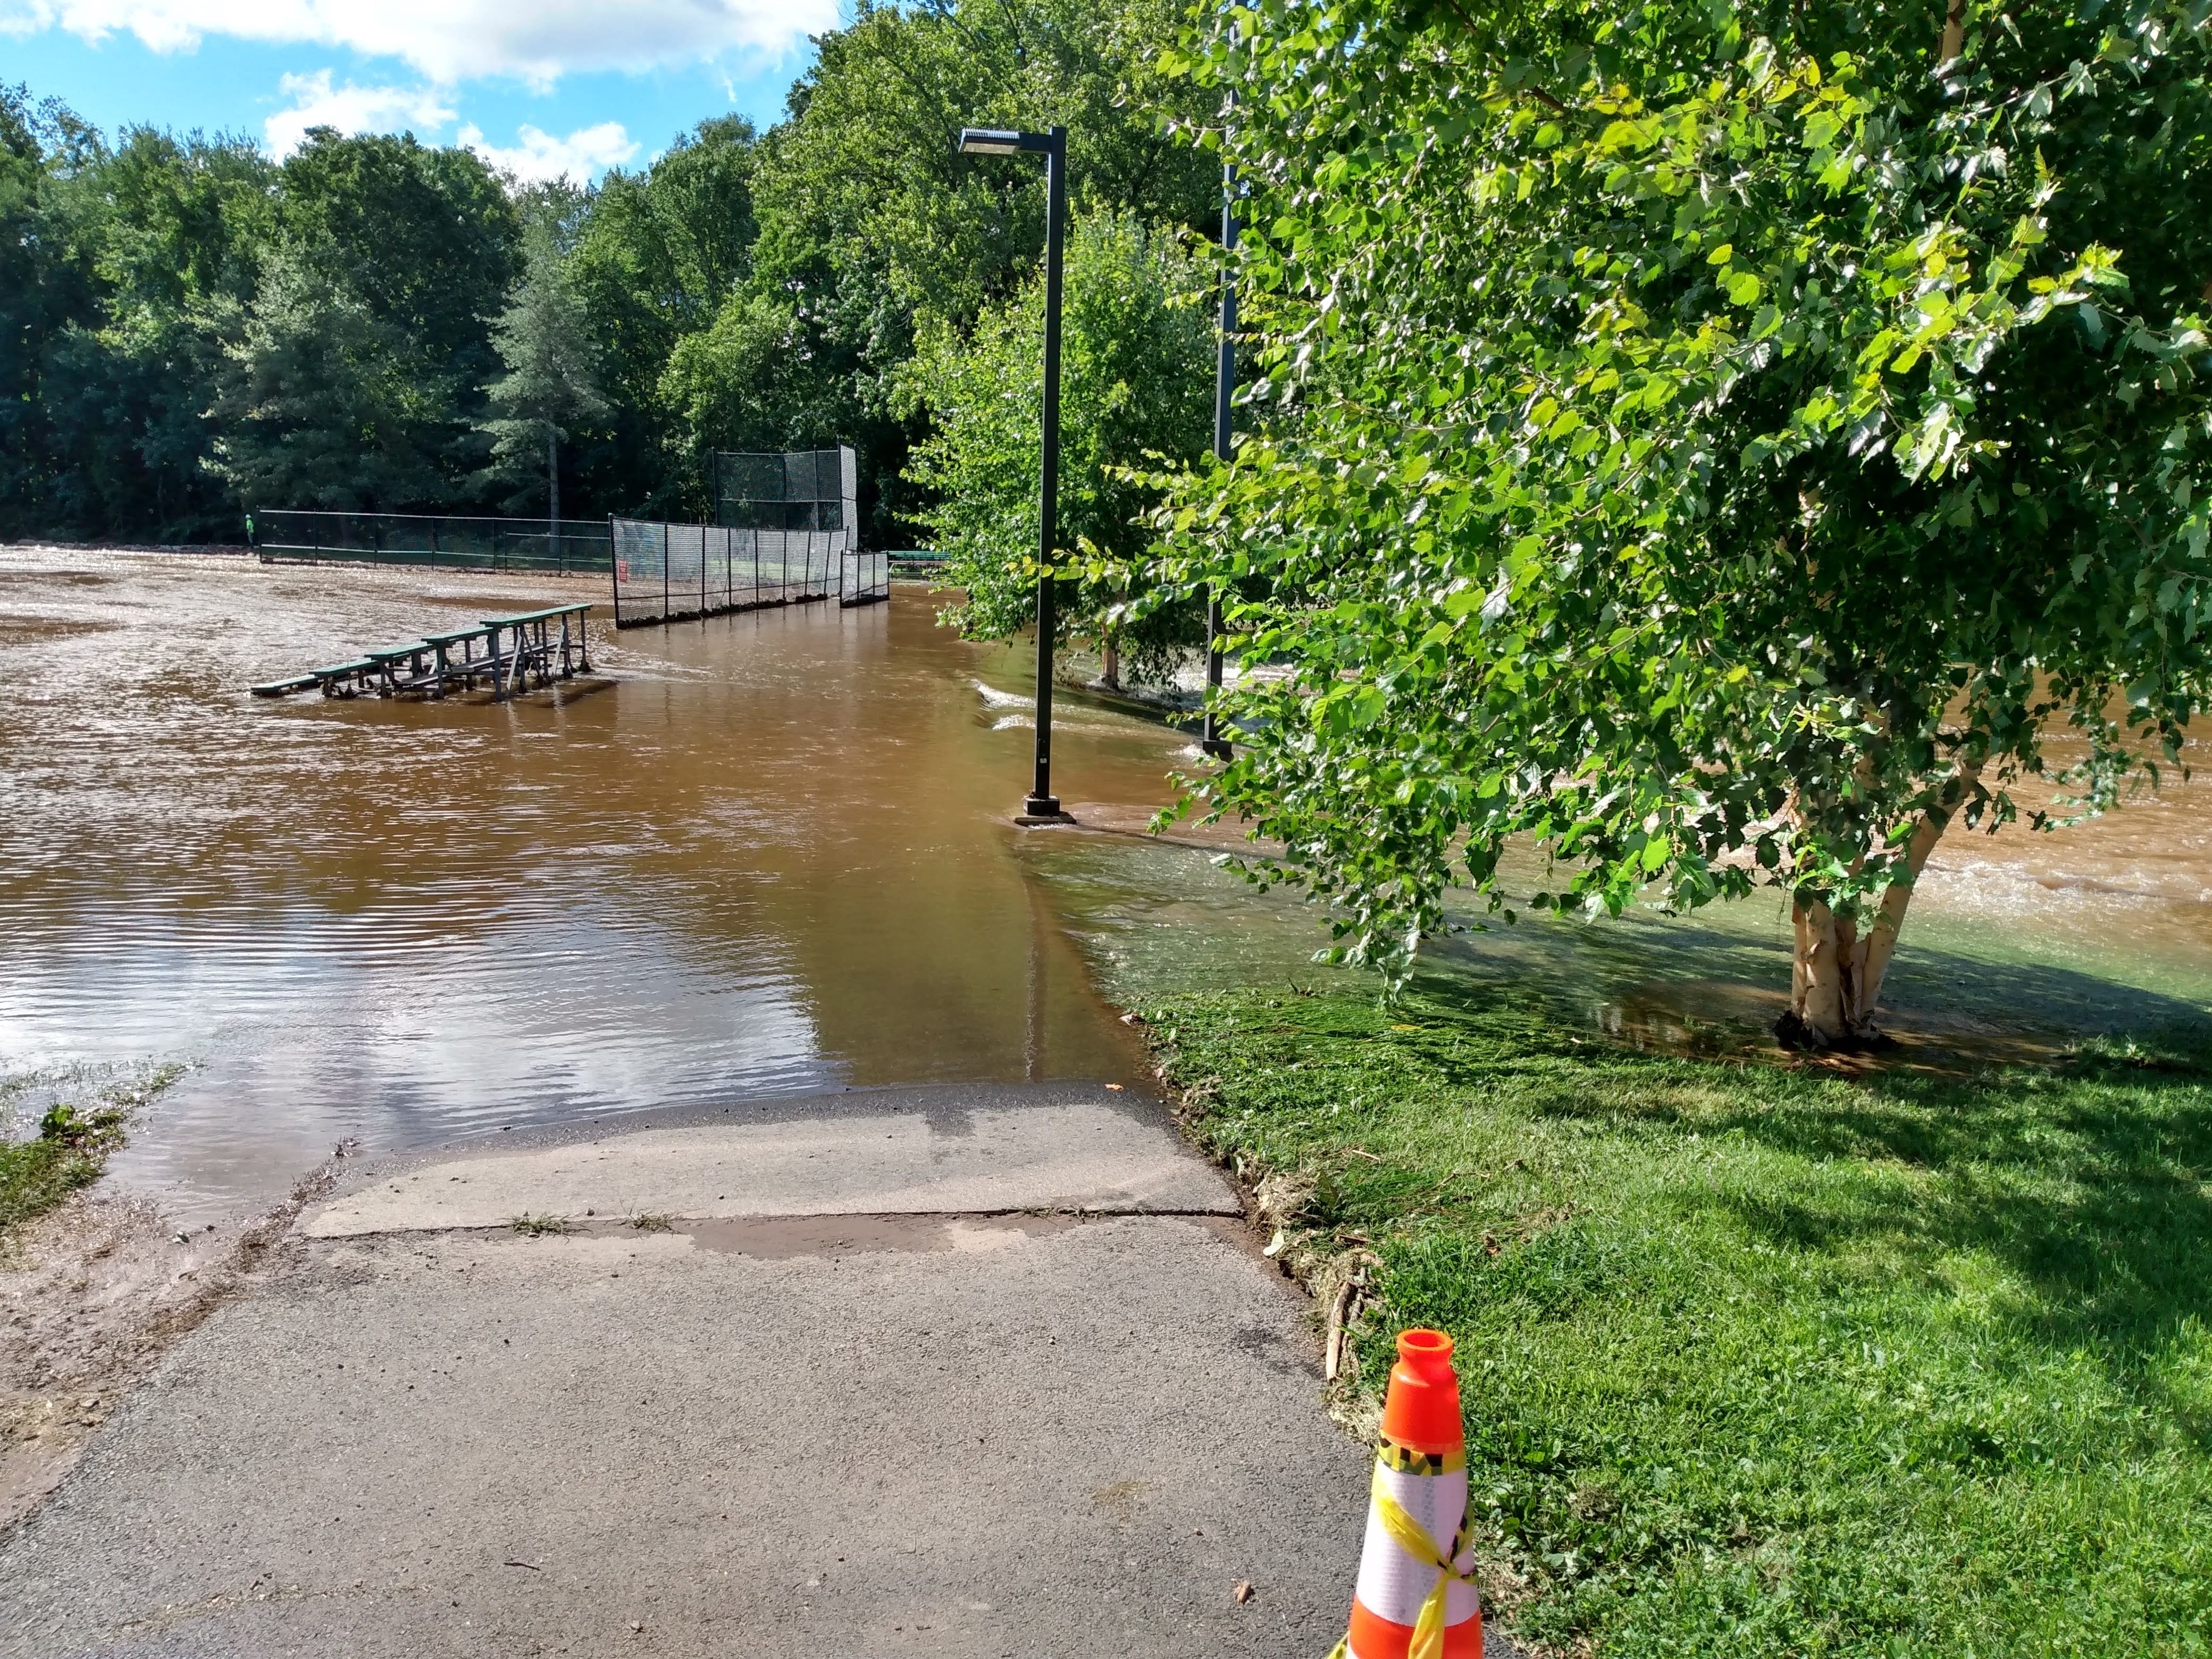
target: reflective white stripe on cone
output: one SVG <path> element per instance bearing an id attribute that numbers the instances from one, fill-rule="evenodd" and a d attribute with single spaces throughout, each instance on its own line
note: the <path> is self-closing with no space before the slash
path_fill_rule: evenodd
<path id="1" fill-rule="evenodd" d="M 1422 1605 L 1433 1590 L 1439 1575 L 1432 1565 L 1415 1560 L 1392 1538 L 1371 1503 L 1354 1595 L 1369 1612 L 1389 1622 L 1409 1626 L 1415 1625 Z M 1450 1551 L 1464 1517 L 1468 1482 L 1464 1469 L 1432 1476 L 1378 1468 L 1375 1477 L 1443 1551 Z M 1480 1615 L 1480 1596 L 1473 1586 L 1454 1580 L 1447 1584 L 1445 1624 L 1448 1629 Z"/>

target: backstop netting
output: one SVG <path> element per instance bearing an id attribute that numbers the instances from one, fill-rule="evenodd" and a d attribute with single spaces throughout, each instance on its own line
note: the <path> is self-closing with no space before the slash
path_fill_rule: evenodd
<path id="1" fill-rule="evenodd" d="M 718 452 L 713 459 L 716 524 L 734 528 L 794 532 L 844 532 L 857 526 L 857 474 L 855 453 L 848 446 L 829 450 L 758 453 Z"/>
<path id="2" fill-rule="evenodd" d="M 714 473 L 716 523 L 690 525 L 616 519 L 611 521 L 617 625 L 622 627 L 837 597 L 848 605 L 888 597 L 888 561 L 859 550 L 856 460 L 849 447 L 833 450 L 762 454 L 717 453 Z"/>

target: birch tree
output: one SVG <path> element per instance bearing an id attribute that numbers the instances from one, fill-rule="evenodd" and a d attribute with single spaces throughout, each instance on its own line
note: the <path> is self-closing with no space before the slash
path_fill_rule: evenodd
<path id="1" fill-rule="evenodd" d="M 2173 765 L 2209 685 L 2207 313 L 2212 297 L 2212 118 L 2204 6 L 2166 3 L 1488 6 L 1449 0 L 1257 0 L 1213 18 L 1170 65 L 1221 93 L 1224 116 L 1197 136 L 1227 150 L 1255 193 L 1241 275 L 1263 370 L 1235 465 L 1186 475 L 1164 508 L 1153 579 L 1171 593 L 1208 581 L 1234 593 L 1232 649 L 1286 665 L 1231 695 L 1254 738 L 1201 794 L 1287 844 L 1285 872 L 1336 902 L 1344 954 L 1403 968 L 1457 880 L 1502 903 L 1498 859 L 1510 836 L 1528 835 L 1565 874 L 1537 905 L 1611 914 L 1643 901 L 1680 910 L 1778 886 L 1795 916 L 1794 988 L 1779 1035 L 1802 1046 L 1865 1045 L 1917 877 L 1942 839 L 2014 821 L 2024 779 L 2099 811 Z M 2087 760 L 2060 775 L 2045 757 L 2054 726 L 2087 738 Z"/>

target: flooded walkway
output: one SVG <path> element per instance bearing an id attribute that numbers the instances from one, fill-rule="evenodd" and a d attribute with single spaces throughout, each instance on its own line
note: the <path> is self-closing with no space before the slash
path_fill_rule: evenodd
<path id="1" fill-rule="evenodd" d="M 257 1206 L 350 1136 L 376 1152 L 891 1085 L 1140 1080 L 1143 1055 L 1097 992 L 1315 975 L 1316 916 L 1281 893 L 1264 899 L 1198 851 L 1010 827 L 1030 744 L 1023 653 L 966 644 L 934 623 L 935 600 L 902 586 L 888 606 L 766 611 L 596 636 L 600 678 L 502 703 L 255 701 L 246 687 L 311 658 L 598 592 L 592 584 L 434 572 L 268 567 L 230 558 L 0 549 L 0 1074 L 168 1060 L 193 1065 L 112 1166 L 186 1224 Z M 2057 836 L 1952 836 L 1930 866 L 1889 986 L 1885 1021 L 1912 1043 L 1995 1057 L 2049 1051 L 2072 1033 L 2201 1021 L 2212 996 L 2212 787 L 2176 782 L 2158 798 Z M 1786 918 L 1765 898 L 1686 920 L 1534 923 L 1442 941 L 1437 971 L 1546 996 L 1561 1013 L 1636 1043 L 1714 1052 L 1759 1050 L 1788 981 Z M 1193 751 L 1176 732 L 1078 702 L 1062 705 L 1054 771 L 1063 797 L 1137 825 Z"/>
<path id="2" fill-rule="evenodd" d="M 1022 865 L 1007 815 L 1024 787 L 1030 738 L 1015 653 L 966 645 L 934 623 L 935 603 L 910 587 L 881 607 L 806 606 L 595 636 L 592 656 L 607 678 L 506 702 L 258 702 L 246 690 L 302 660 L 465 623 L 479 616 L 597 596 L 586 584 L 435 573 L 270 567 L 234 559 L 8 549 L 0 567 L 0 1073 L 173 1058 L 194 1064 L 112 1167 L 187 1222 L 265 1199 L 350 1136 L 374 1150 L 410 1148 L 580 1120 L 896 1084 L 1135 1079 L 1141 1060 Z M 1156 803 L 1185 739 L 1142 721 L 1074 708 L 1060 726 L 1056 759 L 1072 798 Z"/>

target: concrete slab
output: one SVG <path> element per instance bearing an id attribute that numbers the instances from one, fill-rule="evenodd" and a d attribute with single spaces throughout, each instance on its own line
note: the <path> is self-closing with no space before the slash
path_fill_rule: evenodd
<path id="1" fill-rule="evenodd" d="M 1362 1531 L 1368 1457 L 1317 1409 L 1317 1357 L 1300 1297 L 1249 1255 L 1234 1224 L 1177 1218 L 911 1221 L 841 1249 L 831 1221 L 811 1249 L 790 1223 L 718 1223 L 697 1234 L 394 1236 L 313 1243 L 292 1273 L 203 1325 L 109 1423 L 58 1495 L 0 1544 L 0 1656 L 574 1655 L 1314 1656 L 1340 1635 Z"/>
<path id="2" fill-rule="evenodd" d="M 1221 1175 L 1194 1156 L 1164 1121 L 1131 1107 L 1050 1099 L 971 1108 L 950 1119 L 915 1110 L 844 1110 L 832 1116 L 654 1128 L 544 1146 L 495 1149 L 393 1169 L 308 1214 L 301 1229 L 310 1237 L 330 1238 L 389 1232 L 501 1227 L 523 1212 L 580 1218 L 647 1213 L 683 1218 L 1073 1210 L 1077 1212 L 1237 1214 L 1237 1199 Z"/>
<path id="3" fill-rule="evenodd" d="M 0 1659 L 344 1654 L 371 1659 L 550 1654 L 1043 1659 L 1321 1656 L 1342 1632 L 1364 1527 L 1369 1456 L 1321 1411 L 1317 1343 L 1305 1299 L 1255 1250 L 1224 1182 L 1187 1151 L 1155 1107 L 1085 1087 L 1009 1093 L 959 1087 L 748 1104 L 758 1118 L 680 1123 L 367 1170 L 284 1246 L 260 1287 L 218 1310 L 114 1408 L 56 1495 L 0 1540 Z M 520 1212 L 581 1217 L 575 1231 L 528 1237 L 501 1224 Z"/>

